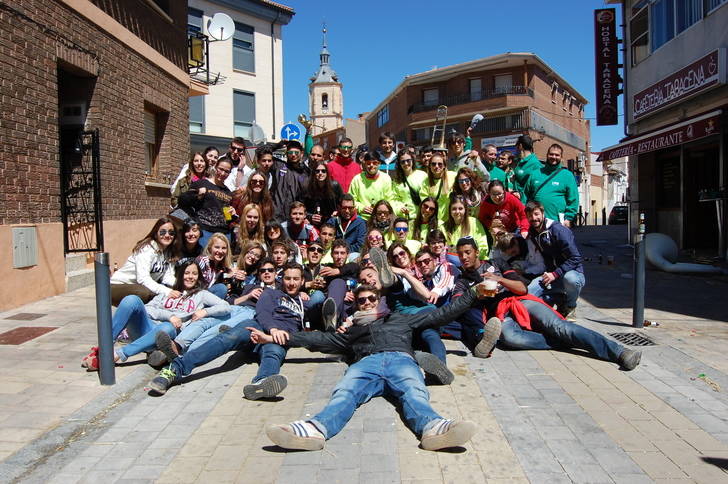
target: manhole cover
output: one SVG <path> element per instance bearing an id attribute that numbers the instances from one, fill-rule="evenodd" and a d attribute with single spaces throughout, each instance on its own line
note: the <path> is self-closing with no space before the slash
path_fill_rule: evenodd
<path id="1" fill-rule="evenodd" d="M 46 314 L 34 313 L 19 313 L 12 315 L 2 319 L 13 320 L 30 321 L 46 316 Z"/>
<path id="2" fill-rule="evenodd" d="M 626 345 L 633 346 L 652 346 L 657 344 L 649 338 L 638 333 L 610 333 L 608 334 L 618 341 Z"/>
<path id="3" fill-rule="evenodd" d="M 0 345 L 19 345 L 36 338 L 56 329 L 58 327 L 19 327 L 12 330 L 0 334 Z"/>

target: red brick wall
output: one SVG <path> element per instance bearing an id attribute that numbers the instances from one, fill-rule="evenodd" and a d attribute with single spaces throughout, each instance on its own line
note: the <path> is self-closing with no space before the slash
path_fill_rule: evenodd
<path id="1" fill-rule="evenodd" d="M 0 224 L 60 222 L 60 180 L 58 129 L 58 72 L 59 58 L 68 69 L 89 70 L 97 74 L 88 112 L 87 128 L 100 130 L 102 190 L 105 220 L 151 218 L 167 212 L 169 200 L 169 190 L 145 188 L 145 161 L 143 139 L 143 113 L 145 102 L 170 113 L 163 134 L 159 159 L 159 178 L 176 175 L 189 150 L 187 87 L 74 12 L 53 0 L 22 0 L 12 6 L 34 20 L 37 24 L 0 9 L 0 57 L 4 60 L 0 73 L 0 104 L 3 113 L 0 143 Z M 118 2 L 98 0 L 97 4 L 124 24 L 141 26 L 155 48 L 178 65 L 184 59 L 186 8 L 175 6 L 171 9 L 174 25 L 154 12 L 141 0 Z"/>

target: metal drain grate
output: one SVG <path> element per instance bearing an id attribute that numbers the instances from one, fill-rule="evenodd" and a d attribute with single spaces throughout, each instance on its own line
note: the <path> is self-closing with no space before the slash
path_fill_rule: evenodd
<path id="1" fill-rule="evenodd" d="M 629 332 L 631 333 L 609 333 L 610 336 L 614 338 L 618 341 L 626 345 L 633 346 L 653 346 L 657 344 L 649 338 L 638 333 Z"/>

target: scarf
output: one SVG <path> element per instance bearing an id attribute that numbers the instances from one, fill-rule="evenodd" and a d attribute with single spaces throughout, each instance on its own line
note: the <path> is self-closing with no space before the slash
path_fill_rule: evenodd
<path id="1" fill-rule="evenodd" d="M 355 312 L 352 316 L 353 324 L 357 326 L 366 326 L 374 322 L 379 319 L 387 317 L 390 313 L 390 311 L 386 305 L 381 305 L 380 303 L 379 307 L 369 310 L 360 310 Z"/>
<path id="2" fill-rule="evenodd" d="M 498 304 L 496 311 L 496 316 L 502 321 L 507 313 L 510 312 L 513 319 L 524 329 L 532 331 L 529 313 L 520 301 L 523 300 L 528 300 L 538 302 L 544 305 L 550 309 L 562 319 L 564 318 L 550 306 L 541 299 L 530 294 L 526 294 L 521 296 L 513 296 L 502 299 Z"/>

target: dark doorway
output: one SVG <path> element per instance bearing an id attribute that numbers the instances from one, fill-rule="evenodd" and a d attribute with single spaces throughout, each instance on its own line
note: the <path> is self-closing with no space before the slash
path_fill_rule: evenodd
<path id="1" fill-rule="evenodd" d="M 683 152 L 684 191 L 683 196 L 684 205 L 683 230 L 684 239 L 686 248 L 704 249 L 718 249 L 718 234 L 715 202 L 699 202 L 699 192 L 703 190 L 716 191 L 720 186 L 720 152 L 718 139 L 708 139 L 706 142 L 685 146 Z"/>

